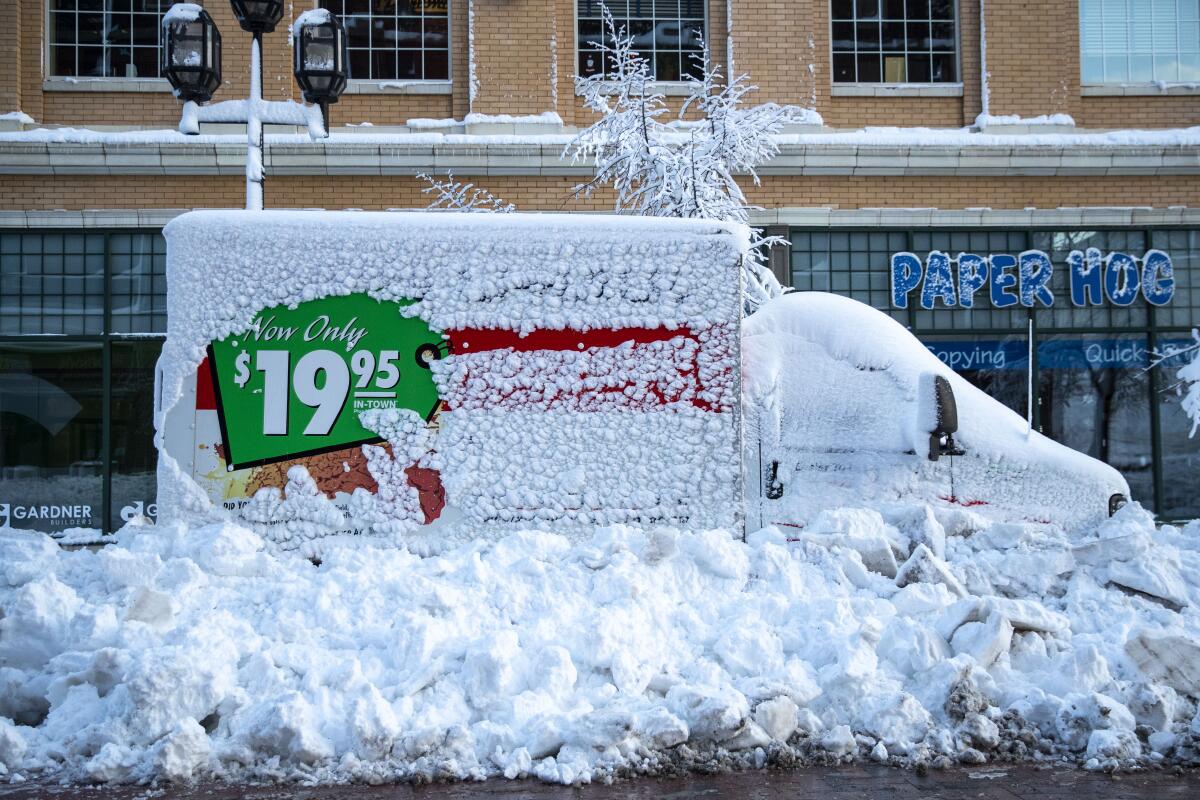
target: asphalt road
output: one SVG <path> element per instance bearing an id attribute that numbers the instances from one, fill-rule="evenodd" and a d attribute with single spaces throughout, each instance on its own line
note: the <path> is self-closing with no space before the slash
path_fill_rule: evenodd
<path id="1" fill-rule="evenodd" d="M 526 781 L 444 784 L 416 787 L 405 785 L 378 787 L 311 787 L 202 784 L 193 787 L 147 788 L 66 787 L 42 785 L 0 786 L 0 800 L 267 800 L 471 800 L 493 796 L 509 800 L 655 800 L 761 800 L 783 798 L 790 800 L 910 800 L 1105 800 L 1178 800 L 1200 798 L 1200 772 L 1192 771 L 1177 775 L 1165 771 L 1110 776 L 1073 770 L 997 767 L 932 771 L 923 778 L 910 771 L 866 766 L 832 769 L 775 770 L 667 779 L 648 778 L 605 786 L 562 787 Z"/>

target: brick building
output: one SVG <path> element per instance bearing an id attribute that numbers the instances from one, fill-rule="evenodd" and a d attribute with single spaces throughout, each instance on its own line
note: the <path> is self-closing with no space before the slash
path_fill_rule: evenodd
<path id="1" fill-rule="evenodd" d="M 788 132 L 758 186 L 747 186 L 757 222 L 791 239 L 771 260 L 785 284 L 850 294 L 898 317 L 946 361 L 1052 436 L 1121 468 L 1138 499 L 1170 519 L 1200 517 L 1200 440 L 1190 439 L 1166 370 L 1147 371 L 1148 352 L 1187 338 L 1200 319 L 1200 132 L 1200 0 L 797 0 L 614 0 L 609 6 L 652 60 L 662 90 L 678 99 L 699 43 L 760 86 L 755 99 L 813 108 L 825 125 Z M 0 506 L 14 525 L 112 527 L 154 498 L 151 413 L 153 370 L 165 322 L 162 225 L 182 209 L 242 205 L 244 137 L 234 125 L 206 125 L 197 138 L 172 134 L 181 110 L 158 69 L 159 21 L 170 0 L 16 0 L 0 40 L 0 114 L 0 146 Z M 266 206 L 382 209 L 424 206 L 418 173 L 454 171 L 527 210 L 603 211 L 611 199 L 573 200 L 571 189 L 589 169 L 559 159 L 565 140 L 591 119 L 574 92 L 573 76 L 598 69 L 599 4 L 591 0 L 317 0 L 341 16 L 349 34 L 352 82 L 332 113 L 332 138 L 314 143 L 293 129 L 271 128 L 266 137 Z M 249 44 L 225 1 L 204 2 L 224 35 L 224 81 L 214 101 L 246 96 Z M 264 96 L 298 100 L 285 19 L 264 42 Z M 917 253 L 918 274 L 957 269 L 954 297 L 893 290 L 893 255 Z M 1018 254 L 1044 251 L 1055 268 L 1048 294 L 1027 306 L 1005 279 L 1019 276 Z M 1088 248 L 1096 248 L 1106 276 L 1128 266 L 1146 284 L 1133 300 L 1083 284 Z M 989 270 L 971 308 L 963 300 L 961 253 L 981 255 Z M 1174 269 L 1168 297 L 1166 272 L 1148 268 L 1154 250 L 1165 253 Z"/>

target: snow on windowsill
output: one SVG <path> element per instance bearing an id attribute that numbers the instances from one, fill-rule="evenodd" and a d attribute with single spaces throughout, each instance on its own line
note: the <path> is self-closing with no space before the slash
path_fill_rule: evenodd
<path id="1" fill-rule="evenodd" d="M 975 121 L 975 127 L 982 129 L 1004 127 L 1036 128 L 1040 127 L 1065 128 L 1075 128 L 1075 121 L 1070 115 L 1062 114 L 1041 115 L 1034 117 L 1022 117 L 1018 115 L 1001 115 L 979 114 Z"/>

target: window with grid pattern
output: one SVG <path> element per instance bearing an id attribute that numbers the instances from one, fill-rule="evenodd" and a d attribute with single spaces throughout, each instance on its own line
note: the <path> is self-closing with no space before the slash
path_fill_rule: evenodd
<path id="1" fill-rule="evenodd" d="M 53 76 L 109 78 L 159 78 L 159 55 L 162 15 L 174 0 L 49 0 L 49 74 Z"/>
<path id="2" fill-rule="evenodd" d="M 1200 327 L 1200 230 L 1156 230 L 1151 233 L 1150 246 L 1170 254 L 1174 266 L 1175 290 L 1174 298 L 1170 304 L 1155 311 L 1156 325 L 1185 328 Z"/>
<path id="3" fill-rule="evenodd" d="M 1080 11 L 1081 63 L 1083 84 L 1164 83 L 1200 83 L 1200 0 L 1081 0 Z"/>
<path id="4" fill-rule="evenodd" d="M 613 16 L 616 26 L 631 36 L 636 50 L 649 61 L 654 79 L 661 81 L 677 81 L 699 76 L 700 72 L 696 57 L 700 55 L 706 33 L 703 0 L 606 0 L 577 0 L 578 75 L 586 77 L 599 74 L 607 67 L 597 46 L 602 43 L 608 45 L 603 28 L 602 7 L 606 7 Z"/>
<path id="5" fill-rule="evenodd" d="M 1139 328 L 1149 325 L 1148 304 L 1141 298 L 1128 307 L 1120 307 L 1107 302 L 1101 305 L 1078 308 L 1071 303 L 1070 270 L 1067 264 L 1068 257 L 1073 250 L 1085 251 L 1093 246 L 1103 253 L 1122 252 L 1141 258 L 1149 247 L 1143 230 L 1126 231 L 1035 231 L 1030 234 L 1030 247 L 1047 252 L 1054 267 L 1050 286 L 1056 301 L 1052 309 L 1038 309 L 1038 325 L 1042 327 L 1064 329 L 1095 328 Z"/>
<path id="6" fill-rule="evenodd" d="M 166 331 L 165 239 L 159 234 L 136 233 L 112 234 L 110 242 L 111 296 L 111 324 L 113 333 L 143 333 Z"/>
<path id="7" fill-rule="evenodd" d="M 791 264 L 792 286 L 800 291 L 824 291 L 848 296 L 888 313 L 902 322 L 907 322 L 907 311 L 891 307 L 889 268 L 891 253 L 907 249 L 907 235 L 901 231 L 845 232 L 815 232 L 793 231 L 788 235 L 791 242 Z"/>
<path id="8" fill-rule="evenodd" d="M 74 234 L 2 233 L 0 237 L 0 334 L 59 334 L 72 335 L 99 334 L 103 332 L 105 297 L 104 235 L 100 234 Z"/>
<path id="9" fill-rule="evenodd" d="M 449 0 L 319 0 L 319 7 L 328 9 L 340 17 L 347 33 L 351 79 L 384 81 L 395 80 L 449 80 Z"/>
<path id="10" fill-rule="evenodd" d="M 918 231 L 913 233 L 913 251 L 924 261 L 930 252 L 935 250 L 945 252 L 953 258 L 964 252 L 985 255 L 1006 253 L 1015 255 L 1028 249 L 1027 234 L 1022 231 L 977 231 Z M 1024 330 L 1028 324 L 1027 310 L 1022 307 L 995 310 L 989 302 L 981 297 L 974 308 L 938 308 L 934 310 L 915 309 L 915 326 L 918 330 L 941 331 L 968 329 Z"/>
<path id="11" fill-rule="evenodd" d="M 831 0 L 833 79 L 835 83 L 953 83 L 958 81 L 955 0 Z"/>

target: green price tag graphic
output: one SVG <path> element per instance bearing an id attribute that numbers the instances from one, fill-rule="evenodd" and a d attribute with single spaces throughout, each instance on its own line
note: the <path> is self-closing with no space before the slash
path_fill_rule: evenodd
<path id="1" fill-rule="evenodd" d="M 416 301 L 379 302 L 362 293 L 307 301 L 292 309 L 282 305 L 260 312 L 246 331 L 209 344 L 209 358 L 227 464 L 230 471 L 380 441 L 380 436 L 360 425 L 359 412 L 377 408 L 397 408 L 414 410 L 428 421 L 440 403 L 429 365 L 446 353 L 446 342 L 421 319 L 402 317 L 399 309 Z"/>

